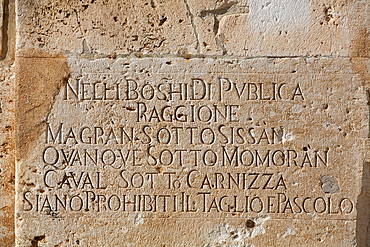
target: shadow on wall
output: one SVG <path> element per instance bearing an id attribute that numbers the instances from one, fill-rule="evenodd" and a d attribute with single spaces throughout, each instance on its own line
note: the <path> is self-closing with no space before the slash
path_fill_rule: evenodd
<path id="1" fill-rule="evenodd" d="M 357 205 L 357 212 L 356 233 L 356 238 L 357 246 L 361 247 L 369 246 L 370 236 L 370 162 L 364 162 L 363 167 L 363 172 L 362 185 L 361 192 L 358 198 Z"/>
<path id="2" fill-rule="evenodd" d="M 370 154 L 367 154 L 363 163 L 362 181 L 361 182 L 362 185 L 360 194 L 359 194 L 356 207 L 357 211 L 356 224 L 356 238 L 357 246 L 361 247 L 370 246 L 370 163 L 369 158 Z M 367 103 L 369 107 L 369 115 L 370 113 L 370 75 L 367 63 L 370 53 L 370 38 L 369 29 L 361 28 L 358 32 L 356 37 L 351 44 L 350 57 L 354 70 L 359 76 L 362 81 L 362 84 L 367 93 Z M 370 147 L 370 132 L 365 146 Z M 369 131 L 370 131 L 370 118 L 369 120 Z M 369 151 L 369 148 L 365 149 Z"/>

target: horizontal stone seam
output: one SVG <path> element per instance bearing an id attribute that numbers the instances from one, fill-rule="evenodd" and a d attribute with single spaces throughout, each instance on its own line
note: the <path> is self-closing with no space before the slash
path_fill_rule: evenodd
<path id="1" fill-rule="evenodd" d="M 222 56 L 198 55 L 172 55 L 168 54 L 160 55 L 144 55 L 138 54 L 116 55 L 106 55 L 100 54 L 92 57 L 88 57 L 83 55 L 75 55 L 67 54 L 68 58 L 73 58 L 90 60 L 94 60 L 107 58 L 111 59 L 126 58 L 133 58 L 137 59 L 152 58 L 165 58 L 170 59 L 181 58 L 189 60 L 192 59 L 200 59 L 198 58 L 207 59 L 219 59 L 242 60 L 265 59 L 287 59 L 285 58 L 292 59 L 296 58 L 309 59 L 313 59 L 311 58 L 320 59 L 325 58 L 336 59 L 340 58 L 345 59 L 370 59 L 370 57 L 364 57 L 342 56 L 284 56 L 226 56 L 220 55 Z M 32 56 L 16 55 L 16 57 L 21 58 L 51 58 L 49 59 L 64 58 L 62 57 L 57 57 L 49 56 L 51 57 L 41 56 Z"/>
<path id="2" fill-rule="evenodd" d="M 169 220 L 191 220 L 198 219 L 200 220 L 209 219 L 236 220 L 244 220 L 247 218 L 243 217 L 235 217 L 231 218 L 219 217 L 179 217 L 173 217 L 169 218 L 165 216 L 161 217 L 156 216 L 154 217 L 140 217 L 143 219 L 156 220 L 164 220 L 162 219 Z M 313 220 L 311 219 L 307 219 L 287 218 L 270 218 L 269 221 L 291 220 L 307 221 L 312 222 Z M 343 219 L 320 219 L 318 218 L 314 220 L 316 221 L 357 221 L 357 219 L 355 218 Z M 113 216 L 111 217 L 106 216 L 102 217 L 86 216 L 81 216 L 80 219 L 91 219 L 89 218 L 98 219 L 115 219 L 117 218 Z M 22 219 L 41 219 L 38 217 L 28 217 L 24 215 L 22 215 Z M 59 216 L 54 218 L 59 218 L 67 220 L 74 220 L 74 218 L 68 218 Z M 255 216 L 259 215 L 256 212 L 254 216 Z M 76 213 L 76 215 L 81 215 L 78 213 Z M 122 213 L 127 215 L 129 213 Z"/>

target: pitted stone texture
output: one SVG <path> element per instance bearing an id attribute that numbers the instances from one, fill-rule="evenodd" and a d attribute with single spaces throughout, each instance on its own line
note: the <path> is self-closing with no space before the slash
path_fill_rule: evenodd
<path id="1" fill-rule="evenodd" d="M 83 51 L 87 52 L 109 54 L 127 54 L 132 52 L 181 54 L 186 53 L 196 53 L 196 40 L 185 4 L 182 0 L 170 1 L 146 0 L 116 1 L 27 1 L 20 1 L 17 13 L 19 22 L 18 37 L 18 48 L 43 48 L 51 52 L 63 51 L 82 53 Z M 86 44 L 84 49 L 83 45 L 84 40 Z"/>
<path id="2" fill-rule="evenodd" d="M 18 36 L 18 48 L 43 48 L 51 52 L 68 52 L 77 53 L 88 52 L 107 55 L 139 53 L 145 54 L 200 55 L 208 55 L 215 56 L 226 55 L 252 57 L 269 56 L 348 56 L 354 40 L 364 32 L 367 33 L 370 24 L 368 14 L 370 4 L 366 1 L 335 0 L 313 1 L 306 0 L 250 1 L 243 0 L 231 1 L 222 1 L 208 0 L 204 1 L 186 0 L 167 1 L 151 0 L 129 1 L 26 1 L 19 1 L 17 14 L 19 23 Z"/>
<path id="3" fill-rule="evenodd" d="M 14 60 L 15 28 L 14 5 L 14 1 L 0 1 L 0 45 L 1 49 L 0 54 L 0 246 L 14 246 L 15 240 L 15 179 L 15 116 L 16 94 Z"/>
<path id="4" fill-rule="evenodd" d="M 245 59 L 241 60 L 221 59 L 146 58 L 140 59 L 83 59 L 29 52 L 17 58 L 18 88 L 22 90 L 19 108 L 28 116 L 18 115 L 18 130 L 27 130 L 29 139 L 19 134 L 17 141 L 19 149 L 17 169 L 17 240 L 19 245 L 62 246 L 76 245 L 95 246 L 139 245 L 208 246 L 230 245 L 249 246 L 285 246 L 292 243 L 302 246 L 356 246 L 360 238 L 356 236 L 361 217 L 368 217 L 366 209 L 358 206 L 358 202 L 366 200 L 361 194 L 366 183 L 361 183 L 363 164 L 368 162 L 368 96 L 365 85 L 354 64 L 346 58 Z M 332 194 L 322 189 L 325 176 L 335 179 L 340 190 Z M 48 91 L 40 89 L 49 84 Z M 35 89 L 26 92 L 27 86 Z"/>
<path id="5" fill-rule="evenodd" d="M 15 132 L 15 85 L 15 81 L 14 66 L 8 66 L 1 63 L 0 74 L 0 122 L 0 242 L 4 246 L 10 246 L 14 245 L 15 239 L 15 225 L 14 221 L 15 201 Z"/>
<path id="6" fill-rule="evenodd" d="M 370 238 L 370 164 L 369 140 L 370 40 L 370 3 L 366 0 L 323 0 L 231 1 L 217 0 L 135 1 L 17 0 L 17 139 L 17 176 L 16 221 L 17 245 L 24 246 L 213 246 L 366 246 Z M 12 206 L 11 193 L 0 196 L 2 216 L 11 219 Z M 1 168 L 5 167 L 6 174 L 0 176 L 4 191 L 11 191 L 13 170 L 0 160 Z M 3 152 L 9 152 L 5 158 L 11 165 L 12 145 L 9 141 Z M 13 73 L 11 69 L 4 71 L 8 81 Z M 5 228 L 10 229 L 12 222 L 6 220 Z M 11 131 L 0 139 L 9 140 Z M 0 123 L 7 128 L 8 119 Z"/>

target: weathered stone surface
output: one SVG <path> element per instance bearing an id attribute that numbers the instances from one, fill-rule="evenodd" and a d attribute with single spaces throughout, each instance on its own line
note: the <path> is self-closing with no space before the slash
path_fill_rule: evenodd
<path id="1" fill-rule="evenodd" d="M 27 245 L 40 238 L 40 244 L 65 245 L 70 241 L 84 245 L 105 245 L 108 238 L 114 239 L 111 245 L 128 244 L 216 245 L 223 242 L 267 246 L 275 240 L 277 245 L 286 245 L 292 240 L 309 245 L 355 245 L 357 208 L 356 203 L 361 190 L 361 171 L 368 149 L 365 144 L 368 134 L 368 115 L 367 94 L 349 59 L 296 58 L 280 59 L 249 59 L 245 60 L 162 58 L 128 59 L 95 59 L 67 58 L 54 56 L 41 58 L 25 55 L 18 57 L 18 86 L 20 93 L 18 112 L 19 129 L 17 142 L 19 146 L 17 220 L 19 245 Z M 36 87 L 32 90 L 23 91 L 23 87 Z"/>
<path id="2" fill-rule="evenodd" d="M 114 1 L 22 1 L 18 7 L 19 33 L 18 48 L 37 48 L 41 47 L 50 51 L 55 50 L 82 53 L 84 40 L 93 53 L 118 54 L 129 54 L 135 52 L 146 54 L 159 54 L 225 55 L 245 56 L 249 57 L 272 56 L 349 56 L 352 41 L 369 26 L 369 1 L 331 0 L 311 1 L 307 0 L 249 1 L 244 0 L 232 1 L 208 1 L 181 0 L 168 2 L 155 0 L 151 1 L 125 1 Z"/>
<path id="3" fill-rule="evenodd" d="M 15 135 L 15 104 L 16 100 L 15 85 L 14 62 L 15 29 L 14 6 L 14 1 L 1 1 L 1 18 L 0 41 L 1 45 L 0 60 L 0 246 L 13 246 L 15 242 L 15 224 L 14 220 L 15 204 Z"/>
<path id="4" fill-rule="evenodd" d="M 15 145 L 14 141 L 15 121 L 15 117 L 14 113 L 15 109 L 15 93 L 14 66 L 10 67 L 2 63 L 0 71 L 0 81 L 1 79 L 0 88 L 0 100 L 1 104 L 0 113 L 1 118 L 0 125 L 0 202 L 0 242 L 4 244 L 1 246 L 12 246 L 14 243 L 14 231 L 15 227 L 14 223 L 15 185 L 15 164 L 14 159 Z"/>
<path id="5" fill-rule="evenodd" d="M 370 239 L 370 230 L 369 82 L 369 23 L 369 1 L 357 1 L 287 1 L 199 1 L 189 0 L 167 1 L 152 0 L 144 1 L 40 1 L 18 0 L 16 9 L 17 23 L 16 66 L 4 69 L 4 80 L 10 82 L 15 72 L 18 104 L 13 112 L 9 101 L 6 126 L 12 121 L 15 130 L 1 136 L 9 144 L 1 153 L 9 152 L 1 166 L 8 168 L 0 195 L 5 198 L 7 223 L 0 225 L 11 229 L 12 195 L 12 160 L 14 140 L 16 145 L 16 202 L 15 228 L 17 246 L 285 246 L 368 246 Z"/>
<path id="6" fill-rule="evenodd" d="M 153 52 L 174 54 L 189 53 L 195 53 L 196 40 L 191 23 L 186 10 L 186 4 L 182 1 L 138 1 L 134 0 L 129 2 L 115 1 L 111 2 L 105 1 L 21 1 L 17 13 L 20 26 L 18 30 L 19 37 L 18 48 L 44 48 L 51 51 L 58 50 L 72 52 L 83 52 L 83 40 L 92 52 L 102 53 L 127 54 L 132 52 L 153 53 Z"/>

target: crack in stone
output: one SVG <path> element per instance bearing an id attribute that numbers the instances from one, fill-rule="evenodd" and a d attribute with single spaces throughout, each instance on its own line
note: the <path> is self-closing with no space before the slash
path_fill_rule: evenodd
<path id="1" fill-rule="evenodd" d="M 227 2 L 218 8 L 210 10 L 202 10 L 200 13 L 200 17 L 203 19 L 210 16 L 213 17 L 214 21 L 213 30 L 215 37 L 216 45 L 218 45 L 222 50 L 222 55 L 226 55 L 227 51 L 224 45 L 224 38 L 225 38 L 223 34 L 219 34 L 219 24 L 221 19 L 225 16 L 233 14 L 238 14 L 249 13 L 249 7 L 247 6 L 239 6 L 237 2 Z"/>
<path id="2" fill-rule="evenodd" d="M 113 57 L 112 54 L 96 53 L 85 53 L 71 52 L 67 50 L 63 52 L 70 58 L 84 58 L 90 60 L 102 59 L 107 58 L 111 59 L 126 58 L 133 58 L 137 59 L 148 58 L 167 58 L 172 59 L 176 58 L 191 59 L 200 59 L 198 58 L 204 59 L 208 58 L 209 59 L 219 59 L 242 60 L 265 59 L 283 59 L 287 58 L 292 59 L 297 58 L 301 58 L 305 60 L 312 58 L 317 59 L 322 58 L 337 59 L 342 58 L 347 60 L 350 56 L 330 55 L 321 56 L 313 55 L 281 56 L 264 56 L 266 55 L 258 56 L 250 56 L 228 55 L 217 55 L 195 54 L 170 54 L 166 53 L 162 54 L 144 54 L 140 52 L 132 52 L 125 54 L 116 54 L 115 53 Z M 27 56 L 17 55 L 20 57 L 29 57 Z M 87 54 L 91 54 L 92 55 L 87 57 Z"/>
<path id="3" fill-rule="evenodd" d="M 0 52 L 0 60 L 6 62 L 6 63 L 11 62 L 14 60 L 15 53 L 14 49 L 15 49 L 15 23 L 15 4 L 14 0 L 5 0 L 2 2 L 3 14 L 2 18 L 3 20 L 2 27 L 0 31 L 2 33 L 1 46 L 2 46 Z"/>
<path id="4" fill-rule="evenodd" d="M 151 0 L 151 6 L 153 9 L 156 8 L 155 4 L 153 0 Z"/>
<path id="5" fill-rule="evenodd" d="M 84 37 L 85 35 L 85 33 L 83 32 L 80 20 L 79 15 L 77 10 L 74 10 L 74 11 L 76 15 L 77 23 L 82 36 Z"/>
<path id="6" fill-rule="evenodd" d="M 190 8 L 187 2 L 187 0 L 183 0 L 187 10 L 187 12 L 190 18 L 191 24 L 193 28 L 194 34 L 196 38 L 196 43 L 197 41 L 196 46 L 197 54 L 200 54 L 200 46 L 199 37 L 197 31 L 196 26 L 194 22 L 194 15 L 191 13 Z"/>
<path id="7" fill-rule="evenodd" d="M 233 2 L 227 3 L 227 2 L 220 7 L 215 9 L 209 10 L 204 10 L 200 12 L 202 18 L 203 18 L 207 15 L 222 15 L 227 13 L 231 8 L 237 4 L 237 2 Z"/>
<path id="8" fill-rule="evenodd" d="M 227 53 L 227 51 L 224 45 L 224 35 L 222 34 L 218 35 L 216 35 L 215 38 L 216 43 L 222 50 L 222 55 L 226 55 Z"/>

